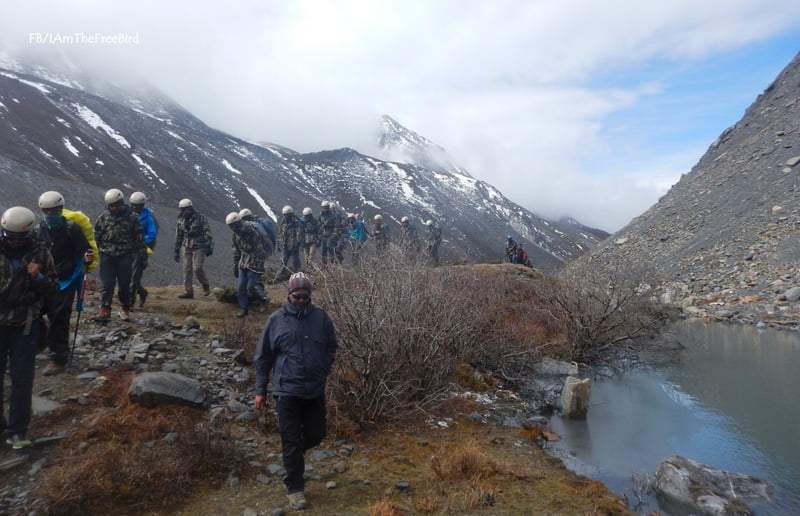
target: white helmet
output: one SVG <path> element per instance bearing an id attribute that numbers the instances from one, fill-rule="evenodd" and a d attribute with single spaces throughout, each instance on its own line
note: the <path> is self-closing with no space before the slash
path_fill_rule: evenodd
<path id="1" fill-rule="evenodd" d="M 247 208 L 243 208 L 238 212 L 240 216 L 240 218 L 244 218 L 253 215 L 251 210 Z"/>
<path id="2" fill-rule="evenodd" d="M 133 204 L 144 204 L 146 201 L 146 195 L 142 192 L 137 191 L 130 195 L 130 203 Z"/>
<path id="3" fill-rule="evenodd" d="M 348 218 L 358 219 L 357 218 L 357 214 L 355 213 L 348 213 Z"/>
<path id="4" fill-rule="evenodd" d="M 404 223 L 409 221 L 409 217 L 407 216 L 405 216 L 401 218 L 401 223 Z"/>
<path id="5" fill-rule="evenodd" d="M 183 208 L 192 207 L 193 205 L 191 200 L 187 198 L 186 198 L 179 200 L 179 208 Z"/>
<path id="6" fill-rule="evenodd" d="M 434 222 L 433 221 L 429 219 L 424 223 L 428 226 L 433 226 L 434 224 Z"/>
<path id="7" fill-rule="evenodd" d="M 303 209 L 302 214 L 305 216 L 313 214 L 312 213 L 312 209 L 309 207 L 307 207 Z"/>
<path id="8" fill-rule="evenodd" d="M 321 202 L 321 208 L 325 209 L 326 208 L 330 208 L 330 202 L 326 200 Z"/>
<path id="9" fill-rule="evenodd" d="M 119 189 L 113 188 L 108 190 L 105 194 L 104 199 L 107 205 L 113 204 L 118 202 L 124 200 L 124 195 Z"/>
<path id="10" fill-rule="evenodd" d="M 30 231 L 33 227 L 35 223 L 35 215 L 31 210 L 25 207 L 16 206 L 8 209 L 4 212 L 0 221 L 0 225 L 4 231 L 19 233 L 24 233 Z"/>
<path id="11" fill-rule="evenodd" d="M 293 209 L 291 206 L 287 205 L 282 208 L 282 214 L 291 214 L 293 213 Z"/>
<path id="12" fill-rule="evenodd" d="M 242 221 L 242 217 L 240 212 L 231 212 L 226 216 L 225 223 L 228 225 L 238 222 Z"/>
<path id="13" fill-rule="evenodd" d="M 377 221 L 383 220 L 382 219 L 382 215 L 378 214 L 374 216 L 374 220 Z"/>
<path id="14" fill-rule="evenodd" d="M 58 192 L 54 191 L 47 191 L 40 195 L 38 202 L 38 206 L 43 209 L 48 209 L 62 207 L 64 206 L 64 199 L 62 195 Z"/>

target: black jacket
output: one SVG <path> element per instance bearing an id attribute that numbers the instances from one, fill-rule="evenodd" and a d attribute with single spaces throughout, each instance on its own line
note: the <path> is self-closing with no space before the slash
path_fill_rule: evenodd
<path id="1" fill-rule="evenodd" d="M 266 396 L 270 371 L 274 368 L 272 396 L 286 396 L 310 399 L 324 395 L 327 377 L 330 372 L 338 346 L 333 323 L 325 311 L 316 305 L 310 304 L 302 310 L 287 301 L 284 306 L 270 316 L 258 342 L 254 359 L 256 374 L 256 395 Z"/>
<path id="2" fill-rule="evenodd" d="M 85 253 L 92 250 L 80 226 L 65 220 L 64 224 L 56 230 L 50 230 L 43 220 L 39 225 L 38 232 L 39 237 L 48 247 L 52 255 L 59 280 L 65 280 L 71 277 L 75 269 L 76 261 L 82 261 Z"/>

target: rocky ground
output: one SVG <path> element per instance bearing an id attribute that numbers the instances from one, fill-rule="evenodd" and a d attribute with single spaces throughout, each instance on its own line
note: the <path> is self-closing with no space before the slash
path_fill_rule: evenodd
<path id="1" fill-rule="evenodd" d="M 36 446 L 18 453 L 3 445 L 0 457 L 0 515 L 60 513 L 57 507 L 47 506 L 40 490 L 42 477 L 59 459 L 63 447 L 75 442 L 65 438 L 98 414 L 92 398 L 109 370 L 176 372 L 199 381 L 206 392 L 207 418 L 228 422 L 243 465 L 239 472 L 230 474 L 224 483 L 201 485 L 174 515 L 276 515 L 286 513 L 279 442 L 272 411 L 260 414 L 252 411 L 252 368 L 241 340 L 252 340 L 269 312 L 278 305 L 254 311 L 245 324 L 232 317 L 235 306 L 202 296 L 192 300 L 176 300 L 177 287 L 153 288 L 146 306 L 133 312 L 131 322 L 92 323 L 90 316 L 98 309 L 93 292 L 88 295 L 86 310 L 82 315 L 72 364 L 66 373 L 50 377 L 41 376 L 47 358 L 39 356 L 34 392 L 37 411 L 29 433 Z M 537 427 L 544 422 L 535 405 L 500 387 L 483 395 L 457 395 L 445 408 L 367 435 L 349 435 L 337 430 L 309 457 L 308 514 L 368 514 L 368 508 L 384 500 L 392 511 L 373 514 L 455 513 L 464 514 L 629 514 L 623 503 L 600 483 L 573 474 L 541 449 L 552 436 Z M 465 500 L 472 487 L 437 488 L 431 477 L 431 461 L 473 445 L 504 464 L 505 473 L 487 482 L 478 509 Z M 269 295 L 275 300 L 283 300 L 283 287 L 269 287 Z M 145 514 L 128 507 L 120 507 L 119 514 Z"/>

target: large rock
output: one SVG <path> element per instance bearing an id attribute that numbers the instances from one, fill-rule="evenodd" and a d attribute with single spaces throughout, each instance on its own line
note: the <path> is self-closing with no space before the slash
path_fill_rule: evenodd
<path id="1" fill-rule="evenodd" d="M 585 419 L 588 410 L 591 388 L 590 382 L 589 378 L 582 380 L 568 375 L 565 381 L 561 396 L 562 412 L 563 417 L 571 419 Z"/>
<path id="2" fill-rule="evenodd" d="M 716 469 L 704 464 L 679 456 L 670 456 L 661 461 L 657 469 L 653 486 L 662 508 L 674 515 L 690 514 L 707 515 L 750 515 L 754 513 L 747 504 L 769 501 L 772 490 L 771 485 L 755 477 Z"/>
<path id="3" fill-rule="evenodd" d="M 135 377 L 131 383 L 128 393 L 132 400 L 140 404 L 148 406 L 156 406 L 170 404 L 177 404 L 193 406 L 202 406 L 205 401 L 205 392 L 198 381 L 176 373 L 164 372 L 146 372 Z"/>

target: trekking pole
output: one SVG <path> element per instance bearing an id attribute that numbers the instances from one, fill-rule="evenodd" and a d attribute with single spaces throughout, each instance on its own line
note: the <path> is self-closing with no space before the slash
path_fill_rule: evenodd
<path id="1" fill-rule="evenodd" d="M 82 274 L 82 279 L 79 283 L 80 287 L 78 292 L 76 304 L 76 311 L 77 313 L 74 334 L 69 356 L 67 367 L 71 366 L 72 359 L 74 354 L 81 314 L 84 307 L 83 305 L 88 277 L 84 266 L 84 270 Z"/>

